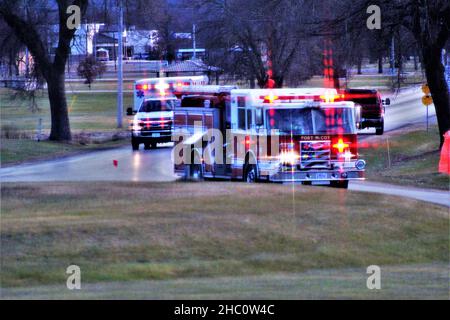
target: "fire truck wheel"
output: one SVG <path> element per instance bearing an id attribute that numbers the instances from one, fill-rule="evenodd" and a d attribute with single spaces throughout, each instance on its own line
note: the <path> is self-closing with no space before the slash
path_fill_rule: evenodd
<path id="1" fill-rule="evenodd" d="M 304 181 L 303 180 L 302 185 L 312 185 L 312 182 L 310 181 Z"/>
<path id="2" fill-rule="evenodd" d="M 348 180 L 344 180 L 342 181 L 331 181 L 330 186 L 337 188 L 341 188 L 346 189 L 348 188 L 349 181 Z"/>
<path id="3" fill-rule="evenodd" d="M 245 181 L 248 183 L 254 183 L 258 180 L 257 173 L 257 169 L 255 165 L 251 164 L 247 164 L 245 169 L 244 180 Z"/>
<path id="4" fill-rule="evenodd" d="M 381 126 L 376 128 L 376 135 L 383 135 L 384 131 L 384 120 L 381 124 Z"/>
<path id="5" fill-rule="evenodd" d="M 191 164 L 190 167 L 190 177 L 192 180 L 199 181 L 203 179 L 203 175 L 202 168 L 201 164 Z"/>
<path id="6" fill-rule="evenodd" d="M 151 149 L 150 148 L 150 143 L 145 143 L 144 145 L 144 149 L 147 150 Z"/>
<path id="7" fill-rule="evenodd" d="M 156 149 L 157 148 L 157 144 L 158 143 L 154 142 L 150 144 L 151 149 Z"/>

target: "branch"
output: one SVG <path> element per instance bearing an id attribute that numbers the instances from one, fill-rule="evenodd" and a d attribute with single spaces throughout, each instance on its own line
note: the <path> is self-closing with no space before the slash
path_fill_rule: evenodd
<path id="1" fill-rule="evenodd" d="M 66 12 L 69 5 L 67 0 L 57 0 L 59 16 L 59 35 L 58 46 L 56 50 L 54 59 L 53 66 L 58 73 L 64 72 L 65 65 L 68 57 L 70 53 L 70 44 L 74 36 L 76 29 L 67 29 L 67 23 L 68 15 Z M 81 16 L 84 16 L 88 4 L 88 0 L 76 0 L 72 3 L 80 8 L 81 12 Z"/>
<path id="2" fill-rule="evenodd" d="M 51 65 L 50 60 L 43 42 L 42 41 L 36 28 L 30 22 L 23 19 L 18 15 L 12 12 L 9 7 L 5 6 L 0 6 L 0 16 L 5 20 L 8 25 L 13 31 L 19 40 L 28 47 L 32 55 L 37 62 L 42 68 L 42 73 L 46 78 L 49 74 L 50 67 Z"/>

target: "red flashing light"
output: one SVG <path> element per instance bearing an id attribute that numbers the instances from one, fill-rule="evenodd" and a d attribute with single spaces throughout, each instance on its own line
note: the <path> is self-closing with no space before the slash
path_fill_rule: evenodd
<path id="1" fill-rule="evenodd" d="M 245 141 L 242 141 L 243 144 L 248 147 L 252 144 L 253 144 L 253 143 L 250 138 L 251 137 L 246 136 L 244 140 Z"/>
<path id="2" fill-rule="evenodd" d="M 169 84 L 166 83 L 162 81 L 160 82 L 153 87 L 158 90 L 159 90 L 159 92 L 161 96 L 165 96 L 166 94 L 165 90 L 166 90 L 170 88 Z"/>
<path id="3" fill-rule="evenodd" d="M 316 102 L 331 102 L 344 101 L 346 95 L 342 94 L 336 94 L 333 92 L 326 92 L 325 94 L 319 95 L 303 95 L 281 96 L 276 96 L 272 95 L 264 96 L 260 96 L 260 99 L 263 100 L 263 103 L 272 103 L 276 101 L 288 102 L 293 102 L 303 100 L 312 100 Z"/>
<path id="4" fill-rule="evenodd" d="M 270 93 L 270 94 L 264 97 L 263 100 L 264 98 L 264 103 L 268 103 L 272 104 L 274 101 L 279 99 L 280 98 L 272 93 Z"/>

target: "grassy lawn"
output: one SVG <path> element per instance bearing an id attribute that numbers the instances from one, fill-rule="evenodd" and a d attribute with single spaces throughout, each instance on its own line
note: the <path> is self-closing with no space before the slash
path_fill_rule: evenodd
<path id="1" fill-rule="evenodd" d="M 0 162 L 2 166 L 22 163 L 22 162 L 51 159 L 75 154 L 85 152 L 97 150 L 103 150 L 123 145 L 129 142 L 122 139 L 100 143 L 90 143 L 86 144 L 74 143 L 63 143 L 47 141 L 42 141 L 38 142 L 33 140 L 25 139 L 0 139 Z"/>
<path id="2" fill-rule="evenodd" d="M 117 80 L 100 80 L 102 81 L 97 81 L 92 84 L 91 85 L 91 90 L 117 90 Z M 68 92 L 80 90 L 84 91 L 89 89 L 88 85 L 84 83 L 83 79 L 79 81 L 76 81 L 66 82 L 66 91 Z M 126 79 L 123 83 L 123 89 L 126 90 L 133 90 L 134 88 L 134 81 L 126 81 Z"/>
<path id="3" fill-rule="evenodd" d="M 367 276 L 365 268 L 325 269 L 319 269 L 298 273 L 280 273 L 249 276 L 239 276 L 191 278 L 160 280 L 121 281 L 115 282 L 89 283 L 82 283 L 82 290 L 69 291 L 62 285 L 47 285 L 27 287 L 2 288 L 2 296 L 6 299 L 185 299 L 189 300 L 230 299 L 334 299 L 436 299 L 449 300 L 448 279 L 448 264 L 443 263 L 419 264 L 418 265 L 382 266 L 382 290 L 367 290 L 366 285 Z"/>
<path id="4" fill-rule="evenodd" d="M 386 90 L 392 89 L 396 87 L 397 78 L 386 75 L 381 76 L 372 74 L 366 75 L 353 75 L 349 80 L 346 86 L 350 88 L 359 87 L 364 87 L 369 88 L 373 87 L 379 89 L 382 87 Z M 416 74 L 412 75 L 408 75 L 404 80 L 401 85 L 402 88 L 411 86 L 419 84 L 425 82 L 424 77 L 420 74 Z M 315 76 L 307 81 L 301 86 L 310 87 L 323 87 L 323 78 L 319 76 Z M 340 85 L 344 86 L 345 82 Z"/>
<path id="5" fill-rule="evenodd" d="M 20 98 L 12 99 L 13 92 L 0 88 L 0 112 L 2 136 L 0 149 L 2 165 L 19 163 L 25 161 L 53 158 L 85 151 L 109 148 L 127 143 L 123 138 L 128 127 L 129 117 L 124 116 L 123 121 L 124 129 L 120 130 L 116 129 L 116 93 L 91 93 L 67 94 L 70 120 L 74 141 L 68 144 L 46 141 L 37 142 L 33 140 L 37 133 L 39 120 L 41 117 L 43 126 L 42 131 L 44 136 L 49 134 L 51 124 L 48 98 L 45 93 L 37 97 L 38 111 L 32 112 L 29 108 L 29 102 Z M 132 94 L 124 94 L 124 108 L 132 105 Z M 4 138 L 9 135 L 9 139 Z"/>
<path id="6" fill-rule="evenodd" d="M 71 123 L 71 128 L 73 132 L 88 131 L 112 131 L 116 130 L 116 101 L 117 95 L 114 93 L 81 93 L 77 94 L 67 94 L 67 101 L 69 109 L 69 115 Z M 15 127 L 22 131 L 29 132 L 36 132 L 39 118 L 43 118 L 43 131 L 49 132 L 51 123 L 49 105 L 47 94 L 44 93 L 37 98 L 37 103 L 40 110 L 36 112 L 32 112 L 29 108 L 29 102 L 22 99 L 11 99 L 13 92 L 1 88 L 0 93 L 0 107 L 1 124 L 2 128 L 9 126 Z M 124 95 L 124 109 L 132 105 L 132 93 Z M 124 123 L 127 124 L 128 118 L 124 116 Z"/>
<path id="7" fill-rule="evenodd" d="M 433 188 L 445 190 L 449 190 L 450 186 L 449 176 L 438 173 L 438 165 L 440 156 L 437 126 L 432 126 L 428 133 L 424 128 L 416 129 L 412 127 L 387 134 L 378 137 L 374 136 L 362 142 L 360 152 L 362 156 L 368 162 L 366 174 L 369 180 L 419 187 Z"/>
<path id="8" fill-rule="evenodd" d="M 226 182 L 198 183 L 178 183 L 25 183 L 3 183 L 1 193 L 2 206 L 1 225 L 1 288 L 42 286 L 47 285 L 64 286 L 66 279 L 65 269 L 72 264 L 81 266 L 83 284 L 98 283 L 108 289 L 108 284 L 133 281 L 190 281 L 199 292 L 203 292 L 200 279 L 211 279 L 210 289 L 217 277 L 241 277 L 254 293 L 258 286 L 252 287 L 251 277 L 260 277 L 261 281 L 282 273 L 287 280 L 290 274 L 310 272 L 309 270 L 336 270 L 356 268 L 365 274 L 365 268 L 373 263 L 382 266 L 439 265 L 449 262 L 449 235 L 448 212 L 446 208 L 408 199 L 325 188 L 263 184 L 253 185 Z M 448 291 L 448 281 L 440 281 L 429 284 L 431 295 L 439 296 Z M 332 279 L 325 277 L 321 280 L 313 275 L 301 276 L 317 280 L 314 290 L 334 285 Z M 273 281 L 268 295 L 276 299 L 284 289 L 279 281 Z M 411 285 L 423 283 L 423 279 L 415 282 L 396 281 L 406 293 Z M 404 277 L 420 278 L 423 273 L 404 271 Z M 346 286 L 347 294 L 352 295 L 351 282 Z M 414 266 L 403 270 L 418 270 Z M 230 290 L 227 297 L 234 297 Z"/>

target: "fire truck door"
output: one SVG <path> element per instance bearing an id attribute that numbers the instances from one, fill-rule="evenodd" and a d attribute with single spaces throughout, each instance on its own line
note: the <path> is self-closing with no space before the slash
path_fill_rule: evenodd
<path id="1" fill-rule="evenodd" d="M 211 159 L 214 159 L 214 165 L 205 165 L 205 172 L 210 174 L 214 176 L 220 176 L 218 177 L 226 176 L 231 174 L 231 166 L 227 165 L 226 152 L 226 132 L 224 124 L 225 117 L 223 113 L 226 110 L 222 109 L 215 109 L 213 113 L 213 128 L 216 129 L 214 135 L 221 133 L 221 137 L 214 137 L 214 142 L 214 148 L 213 148 L 208 148 L 210 152 L 214 152 L 210 156 Z M 217 148 L 221 148 L 220 152 Z M 212 151 L 215 148 L 216 150 Z M 209 142 L 212 143 L 212 141 Z"/>
<path id="2" fill-rule="evenodd" d="M 227 162 L 227 144 L 225 140 L 223 146 L 222 151 L 222 161 L 219 163 L 217 162 L 214 167 L 214 174 L 217 176 L 231 176 L 231 165 L 227 163 L 231 162 L 228 160 Z"/>

